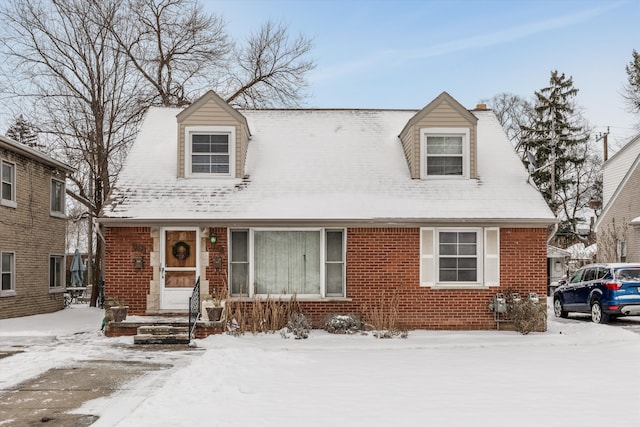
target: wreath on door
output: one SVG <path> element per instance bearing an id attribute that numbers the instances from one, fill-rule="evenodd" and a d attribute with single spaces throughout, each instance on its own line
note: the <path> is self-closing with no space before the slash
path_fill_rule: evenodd
<path id="1" fill-rule="evenodd" d="M 173 257 L 179 260 L 183 260 L 187 259 L 190 255 L 190 247 L 186 242 L 182 241 L 178 241 L 173 245 L 172 250 Z"/>

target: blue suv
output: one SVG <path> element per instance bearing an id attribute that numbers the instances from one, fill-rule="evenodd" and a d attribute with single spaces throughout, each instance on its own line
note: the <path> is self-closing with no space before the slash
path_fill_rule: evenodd
<path id="1" fill-rule="evenodd" d="M 592 321 L 598 323 L 607 323 L 611 317 L 634 315 L 640 315 L 640 264 L 630 263 L 612 263 L 608 264 L 595 264 L 586 266 L 576 271 L 567 282 L 556 289 L 553 295 L 554 313 L 556 317 L 567 317 L 569 312 L 590 313 Z"/>

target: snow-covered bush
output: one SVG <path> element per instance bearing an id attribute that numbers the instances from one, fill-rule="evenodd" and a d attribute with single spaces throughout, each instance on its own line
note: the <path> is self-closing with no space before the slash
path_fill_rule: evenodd
<path id="1" fill-rule="evenodd" d="M 296 339 L 304 339 L 308 338 L 311 325 L 309 321 L 305 315 L 301 313 L 292 313 L 289 319 L 286 327 L 281 329 L 281 336 L 284 338 L 288 338 L 292 333 Z"/>
<path id="2" fill-rule="evenodd" d="M 362 330 L 362 323 L 359 318 L 354 315 L 341 315 L 335 314 L 327 317 L 324 324 L 324 328 L 327 332 L 335 334 L 349 334 L 356 333 Z"/>

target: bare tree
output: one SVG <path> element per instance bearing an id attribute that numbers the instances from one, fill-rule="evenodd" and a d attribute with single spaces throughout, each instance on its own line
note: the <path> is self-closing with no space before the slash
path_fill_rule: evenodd
<path id="1" fill-rule="evenodd" d="M 205 13 L 196 0 L 130 0 L 118 11 L 123 19 L 116 20 L 111 32 L 119 46 L 148 85 L 144 92 L 150 103 L 165 106 L 180 106 L 189 104 L 196 95 L 208 89 L 214 89 L 231 104 L 242 107 L 261 107 L 279 105 L 298 105 L 304 97 L 303 90 L 306 86 L 305 75 L 316 66 L 314 62 L 306 58 L 311 49 L 311 41 L 302 35 L 291 39 L 286 26 L 268 21 L 255 33 L 250 35 L 245 46 L 230 42 L 223 20 L 215 15 Z M 132 18 L 136 26 L 128 24 Z"/>
<path id="2" fill-rule="evenodd" d="M 598 211 L 593 208 L 591 204 L 594 199 L 602 197 L 598 192 L 599 179 L 601 175 L 602 159 L 594 153 L 588 141 L 572 148 L 576 157 L 582 157 L 585 162 L 577 163 L 571 163 L 561 179 L 569 185 L 559 185 L 558 200 L 559 209 L 558 216 L 562 220 L 560 233 L 569 243 L 584 239 L 582 232 L 579 227 L 590 223 L 589 236 L 591 231 L 591 224 L 588 217 L 593 214 L 597 217 Z"/>
<path id="3" fill-rule="evenodd" d="M 602 227 L 598 232 L 598 241 L 597 262 L 611 262 L 616 260 L 620 260 L 621 252 L 621 242 L 627 242 L 629 239 L 629 221 L 624 217 L 620 218 L 619 224 L 616 222 L 616 218 L 614 216 L 608 224 L 602 226 Z"/>
<path id="4" fill-rule="evenodd" d="M 521 158 L 524 158 L 524 152 L 522 145 L 523 127 L 531 126 L 535 113 L 533 104 L 520 96 L 510 93 L 505 92 L 496 95 L 489 99 L 481 100 L 485 103 L 493 110 L 511 142 Z"/>
<path id="5" fill-rule="evenodd" d="M 237 63 L 231 70 L 227 81 L 229 94 L 226 102 L 246 108 L 251 108 L 281 104 L 288 105 L 297 105 L 304 96 L 302 92 L 306 85 L 305 80 L 306 73 L 315 68 L 314 62 L 305 58 L 311 48 L 311 40 L 301 35 L 293 40 L 289 39 L 286 26 L 269 21 L 262 26 L 260 30 L 249 37 L 247 46 L 238 49 L 233 56 L 237 58 Z"/>
<path id="6" fill-rule="evenodd" d="M 137 83 L 130 72 L 129 64 L 115 45 L 108 29 L 113 26 L 119 1 L 115 0 L 92 1 L 78 0 L 57 0 L 53 3 L 39 0 L 9 0 L 0 11 L 3 22 L 10 34 L 2 44 L 18 74 L 26 80 L 21 92 L 34 102 L 39 113 L 38 124 L 41 135 L 48 135 L 48 141 L 67 162 L 78 169 L 71 179 L 76 190 L 72 195 L 84 205 L 90 218 L 98 216 L 120 167 L 119 158 L 126 152 L 144 108 L 132 94 L 137 94 Z M 93 285 L 101 277 L 103 244 L 99 238 L 95 243 L 95 260 L 96 270 L 93 275 Z M 95 305 L 98 292 L 93 292 L 90 304 Z M 94 246 L 90 239 L 89 252 Z"/>
<path id="7" fill-rule="evenodd" d="M 191 103 L 193 94 L 212 84 L 215 77 L 221 75 L 223 66 L 227 64 L 231 45 L 225 32 L 224 24 L 221 18 L 204 12 L 197 2 L 190 0 L 129 0 L 125 7 L 121 7 L 118 13 L 121 19 L 115 20 L 109 28 L 119 47 L 149 86 L 144 90 L 149 103 L 166 106 L 181 106 Z"/>

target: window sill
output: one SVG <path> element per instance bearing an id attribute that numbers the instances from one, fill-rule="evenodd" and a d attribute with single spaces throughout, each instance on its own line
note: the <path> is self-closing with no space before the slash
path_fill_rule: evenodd
<path id="1" fill-rule="evenodd" d="M 63 219 L 68 219 L 67 215 L 65 213 L 52 211 L 50 212 L 50 216 Z"/>
<path id="2" fill-rule="evenodd" d="M 421 285 L 421 287 L 425 287 L 430 288 L 436 290 L 462 290 L 466 289 L 477 290 L 487 290 L 495 286 L 493 286 L 478 284 L 436 284 L 434 285 Z"/>
<path id="3" fill-rule="evenodd" d="M 9 290 L 5 291 L 0 291 L 0 298 L 7 297 L 11 297 L 16 296 L 16 291 L 14 290 Z"/>
<path id="4" fill-rule="evenodd" d="M 52 294 L 61 293 L 65 292 L 65 288 L 61 287 L 57 287 L 55 288 L 49 288 L 49 293 Z"/>
<path id="5" fill-rule="evenodd" d="M 17 203 L 14 201 L 9 200 L 5 199 L 0 199 L 0 206 L 4 206 L 10 208 L 17 208 Z"/>
<path id="6" fill-rule="evenodd" d="M 470 177 L 465 175 L 423 175 L 422 180 L 470 180 Z"/>

